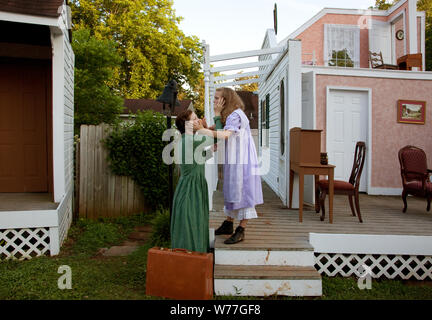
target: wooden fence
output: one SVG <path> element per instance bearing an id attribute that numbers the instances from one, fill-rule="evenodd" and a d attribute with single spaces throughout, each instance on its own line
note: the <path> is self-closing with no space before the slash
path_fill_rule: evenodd
<path id="1" fill-rule="evenodd" d="M 107 137 L 111 130 L 109 125 L 102 124 L 97 126 L 91 125 L 82 125 L 80 129 L 80 141 L 77 145 L 76 152 L 76 161 L 77 179 L 76 184 L 78 209 L 80 218 L 85 218 L 96 219 L 100 217 L 115 217 L 131 215 L 148 210 L 141 191 L 131 178 L 123 176 L 114 175 L 109 168 L 107 160 L 107 152 L 101 140 Z"/>

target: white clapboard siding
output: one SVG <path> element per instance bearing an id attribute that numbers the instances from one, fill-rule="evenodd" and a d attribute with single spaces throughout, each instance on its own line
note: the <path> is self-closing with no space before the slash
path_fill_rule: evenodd
<path id="1" fill-rule="evenodd" d="M 270 77 L 259 87 L 259 101 L 265 101 L 267 94 L 270 94 L 269 128 L 270 139 L 269 137 L 270 159 L 270 172 L 262 178 L 269 184 L 274 191 L 278 194 L 279 184 L 278 180 L 279 172 L 280 137 L 280 131 L 279 127 L 280 123 L 280 98 L 279 89 L 281 80 L 286 78 L 286 69 L 289 63 L 287 55 L 279 64 L 272 73 Z M 261 120 L 261 108 L 259 111 L 260 122 Z"/>
<path id="2" fill-rule="evenodd" d="M 49 26 L 53 53 L 52 62 L 52 106 L 53 156 L 52 160 L 53 166 L 54 193 L 55 203 L 48 201 L 39 208 L 25 209 L 21 211 L 14 210 L 2 211 L 0 217 L 0 240 L 6 243 L 0 250 L 0 259 L 27 259 L 44 254 L 48 252 L 52 255 L 57 255 L 70 227 L 72 221 L 73 185 L 73 141 L 74 109 L 74 56 L 69 37 L 67 6 L 64 1 L 63 10 L 58 20 L 51 20 L 57 23 L 47 23 L 47 21 L 39 20 L 40 24 Z M 17 14 L 18 23 L 34 23 L 34 17 Z"/>
<path id="3" fill-rule="evenodd" d="M 301 42 L 289 39 L 286 49 L 276 58 L 276 62 L 272 69 L 268 70 L 269 74 L 259 86 L 259 101 L 265 101 L 268 93 L 270 97 L 269 118 L 269 139 L 270 159 L 270 172 L 262 177 L 277 194 L 278 194 L 285 204 L 287 200 L 288 180 L 288 176 L 287 172 L 289 157 L 289 130 L 293 127 L 301 127 L 301 85 Z M 280 86 L 283 79 L 285 87 L 285 120 L 285 152 L 282 159 L 280 153 L 280 118 L 281 114 L 280 109 Z M 261 124 L 261 103 L 259 103 L 259 120 Z M 293 205 L 296 205 L 296 198 L 294 195 L 293 201 Z"/>
<path id="4" fill-rule="evenodd" d="M 62 208 L 65 211 L 59 213 L 59 240 L 61 245 L 67 235 L 67 232 L 71 224 L 73 211 L 72 205 L 73 201 L 73 193 L 74 183 L 73 179 L 74 161 L 74 66 L 75 58 L 69 39 L 69 35 L 66 29 L 63 31 L 64 51 L 64 151 L 65 189 L 65 201 L 67 201 L 66 205 Z M 64 14 L 62 18 L 66 18 Z"/>

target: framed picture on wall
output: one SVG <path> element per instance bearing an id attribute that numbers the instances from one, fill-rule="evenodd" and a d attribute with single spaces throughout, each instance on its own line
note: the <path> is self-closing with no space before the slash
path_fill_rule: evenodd
<path id="1" fill-rule="evenodd" d="M 421 124 L 425 124 L 426 106 L 426 101 L 402 100 L 398 100 L 398 111 L 397 122 L 402 123 Z"/>

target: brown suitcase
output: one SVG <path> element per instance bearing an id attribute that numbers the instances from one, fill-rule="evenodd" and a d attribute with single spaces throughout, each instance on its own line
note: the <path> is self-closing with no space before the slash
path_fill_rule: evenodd
<path id="1" fill-rule="evenodd" d="M 181 300 L 205 300 L 213 298 L 213 253 L 205 253 L 193 252 L 183 249 L 171 249 L 155 247 L 148 250 L 146 282 L 146 294 L 149 295 Z"/>

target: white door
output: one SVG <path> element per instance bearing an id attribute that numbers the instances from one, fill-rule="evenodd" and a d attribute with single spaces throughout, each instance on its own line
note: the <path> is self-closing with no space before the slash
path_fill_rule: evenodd
<path id="1" fill-rule="evenodd" d="M 370 149 L 367 144 L 368 118 L 368 92 L 330 89 L 329 93 L 327 109 L 327 149 L 329 164 L 336 165 L 334 179 L 339 180 L 348 181 L 350 176 L 353 164 L 355 150 L 355 146 L 358 141 L 365 141 L 368 152 Z M 361 176 L 360 185 L 360 191 L 367 191 L 367 155 Z"/>
<path id="2" fill-rule="evenodd" d="M 378 21 L 371 19 L 371 27 L 369 30 L 369 51 L 377 53 L 381 52 L 383 56 L 383 60 L 385 64 L 392 64 L 392 46 L 391 27 L 390 23 Z"/>

